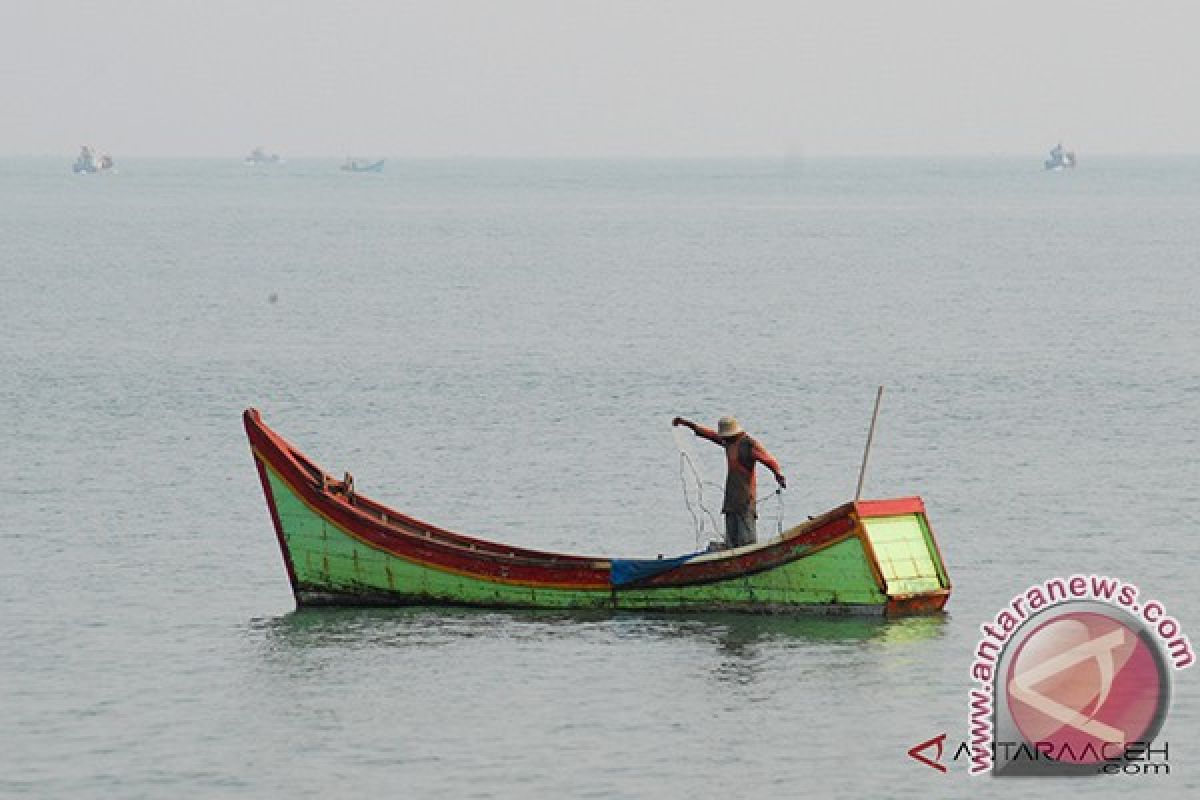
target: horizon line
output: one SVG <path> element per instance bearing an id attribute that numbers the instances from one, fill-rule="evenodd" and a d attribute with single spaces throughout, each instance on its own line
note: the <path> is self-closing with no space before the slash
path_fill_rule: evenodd
<path id="1" fill-rule="evenodd" d="M 282 160 L 321 160 L 355 158 L 392 159 L 402 161 L 492 160 L 497 161 L 635 161 L 639 160 L 680 161 L 718 160 L 739 161 L 869 160 L 888 159 L 933 159 L 957 161 L 986 158 L 1010 158 L 1023 159 L 1044 157 L 1045 153 L 1020 151 L 993 151 L 969 153 L 848 153 L 826 152 L 819 153 L 725 154 L 682 155 L 676 154 L 539 154 L 535 155 L 458 153 L 452 154 L 406 154 L 402 155 L 373 153 L 362 155 L 303 152 L 288 154 L 280 151 Z M 1151 158 L 1200 157 L 1200 150 L 1181 151 L 1094 151 L 1087 153 L 1086 158 Z M 119 155 L 124 159 L 144 159 L 243 160 L 246 154 L 200 153 L 148 154 L 132 152 Z M 73 158 L 72 152 L 8 152 L 0 153 L 0 158 Z M 100 148 L 111 154 L 112 150 Z"/>

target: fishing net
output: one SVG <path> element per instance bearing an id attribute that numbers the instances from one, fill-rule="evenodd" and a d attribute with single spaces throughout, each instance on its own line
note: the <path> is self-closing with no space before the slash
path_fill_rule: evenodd
<path id="1" fill-rule="evenodd" d="M 680 456 L 680 473 L 686 507 L 693 520 L 696 536 L 696 550 L 706 549 L 712 540 L 723 541 L 724 537 L 717 520 L 717 515 L 708 504 L 709 498 L 716 498 L 719 503 L 723 490 L 720 485 L 706 479 L 692 446 L 695 440 L 691 431 L 681 426 L 675 426 L 672 431 Z"/>

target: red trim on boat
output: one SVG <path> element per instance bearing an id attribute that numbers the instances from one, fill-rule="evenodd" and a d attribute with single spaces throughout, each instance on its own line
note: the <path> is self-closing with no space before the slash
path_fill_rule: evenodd
<path id="1" fill-rule="evenodd" d="M 859 516 L 867 518 L 873 517 L 898 515 L 914 513 L 924 513 L 925 509 L 922 499 L 918 497 L 909 497 L 880 500 L 861 500 L 854 503 Z"/>

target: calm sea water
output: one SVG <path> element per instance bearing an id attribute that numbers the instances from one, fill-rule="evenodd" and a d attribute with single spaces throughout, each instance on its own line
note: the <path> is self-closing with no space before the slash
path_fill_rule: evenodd
<path id="1" fill-rule="evenodd" d="M 1028 584 L 1080 571 L 1120 576 L 1159 598 L 1199 642 L 1197 415 L 1200 410 L 1200 160 L 1092 160 L 1072 174 L 1046 174 L 1029 161 L 587 162 L 389 161 L 385 175 L 341 174 L 331 160 L 253 170 L 233 161 L 122 161 L 119 175 L 74 177 L 67 160 L 0 160 L 0 445 L 0 619 L 0 795 L 20 797 L 871 797 L 1044 796 L 1048 791 L 1195 796 L 1200 786 L 1197 674 L 1179 673 L 1167 726 L 1173 775 L 1060 784 L 941 775 L 905 757 L 908 747 L 940 732 L 965 736 L 968 670 L 979 627 Z M 887 387 L 865 494 L 924 496 L 956 587 L 945 618 L 899 621 L 396 610 L 295 611 L 238 417 L 247 405 L 333 471 L 353 470 L 361 492 L 450 528 L 536 547 L 625 556 L 685 553 L 696 545 L 669 420 L 678 413 L 708 422 L 732 412 L 777 455 L 790 479 L 784 510 L 789 525 L 852 498 L 876 385 Z M 720 451 L 699 449 L 710 478 L 721 477 Z"/>

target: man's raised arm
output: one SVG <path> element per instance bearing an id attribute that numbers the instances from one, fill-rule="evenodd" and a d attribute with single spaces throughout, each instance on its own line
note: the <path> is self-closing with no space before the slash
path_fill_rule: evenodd
<path id="1" fill-rule="evenodd" d="M 716 431 L 710 429 L 686 419 L 678 416 L 672 420 L 672 426 L 685 426 L 692 430 L 694 434 L 718 444 L 722 444 Z"/>

